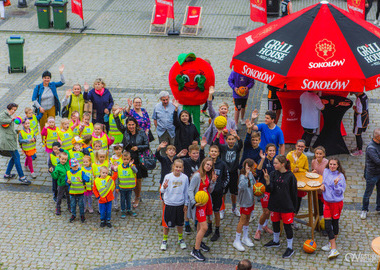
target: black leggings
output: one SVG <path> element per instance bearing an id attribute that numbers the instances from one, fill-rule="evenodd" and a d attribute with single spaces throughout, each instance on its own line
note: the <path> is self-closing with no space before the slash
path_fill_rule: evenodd
<path id="1" fill-rule="evenodd" d="M 325 229 L 328 235 L 330 241 L 331 240 L 333 239 L 338 235 L 339 231 L 339 219 L 325 219 Z"/>
<path id="2" fill-rule="evenodd" d="M 356 136 L 356 140 L 357 148 L 358 150 L 362 150 L 363 146 L 363 140 L 361 135 L 356 135 L 355 138 Z"/>
<path id="3" fill-rule="evenodd" d="M 293 231 L 291 225 L 292 224 L 284 224 L 283 223 L 286 234 L 287 239 L 292 239 L 293 237 Z M 273 230 L 276 233 L 280 233 L 280 221 L 276 222 L 272 222 Z"/>
<path id="4" fill-rule="evenodd" d="M 302 139 L 306 141 L 305 142 L 306 149 L 308 149 L 314 136 L 314 130 L 312 129 L 303 128 L 304 130 L 304 132 L 302 136 Z"/>

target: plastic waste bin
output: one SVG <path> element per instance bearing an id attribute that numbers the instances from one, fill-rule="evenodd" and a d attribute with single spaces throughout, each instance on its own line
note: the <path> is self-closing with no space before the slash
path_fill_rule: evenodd
<path id="1" fill-rule="evenodd" d="M 50 0 L 36 0 L 35 3 L 36 8 L 37 6 L 38 25 L 39 28 L 42 29 L 47 29 L 51 27 L 52 25 L 52 23 L 50 19 Z"/>
<path id="2" fill-rule="evenodd" d="M 68 1 L 66 0 L 55 0 L 51 2 L 51 4 L 53 11 L 53 16 L 54 24 L 53 22 L 54 29 L 67 29 L 65 28 L 69 27 L 69 22 L 67 22 L 67 5 Z"/>
<path id="3" fill-rule="evenodd" d="M 10 66 L 8 66 L 8 73 L 17 72 L 26 72 L 26 68 L 23 63 L 23 48 L 25 41 L 25 39 L 20 36 L 13 35 L 8 38 L 6 42 L 8 45 L 9 50 Z"/>

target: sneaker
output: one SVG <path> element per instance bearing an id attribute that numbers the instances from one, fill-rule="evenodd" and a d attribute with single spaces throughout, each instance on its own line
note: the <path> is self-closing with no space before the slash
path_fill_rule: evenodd
<path id="1" fill-rule="evenodd" d="M 240 122 L 240 123 L 243 127 L 245 124 L 245 120 L 241 119 Z"/>
<path id="2" fill-rule="evenodd" d="M 335 258 L 341 254 L 335 249 L 331 249 L 331 250 L 328 256 L 328 259 L 332 259 Z"/>
<path id="3" fill-rule="evenodd" d="M 331 243 L 328 243 L 328 244 L 322 247 L 321 249 L 326 252 L 330 252 L 331 250 Z"/>
<path id="4" fill-rule="evenodd" d="M 212 227 L 209 226 L 204 236 L 205 237 L 207 237 L 212 234 Z"/>
<path id="5" fill-rule="evenodd" d="M 126 218 L 126 212 L 125 211 L 121 211 L 121 218 L 124 219 Z"/>
<path id="6" fill-rule="evenodd" d="M 245 250 L 245 249 L 242 244 L 241 241 L 236 241 L 236 239 L 233 243 L 233 247 L 239 251 L 242 252 L 246 251 Z"/>
<path id="7" fill-rule="evenodd" d="M 314 155 L 314 153 L 309 150 L 310 151 L 304 151 L 304 155 L 306 155 L 308 157 L 313 157 Z"/>
<path id="8" fill-rule="evenodd" d="M 206 252 L 210 251 L 210 248 L 203 242 L 202 241 L 200 247 L 202 251 Z"/>
<path id="9" fill-rule="evenodd" d="M 367 216 L 367 211 L 362 211 L 360 217 L 362 220 L 365 220 Z"/>
<path id="10" fill-rule="evenodd" d="M 203 255 L 200 250 L 196 250 L 194 247 L 191 253 L 191 256 L 198 260 L 199 261 L 205 261 L 205 257 Z"/>
<path id="11" fill-rule="evenodd" d="M 57 209 L 56 210 L 55 214 L 57 215 L 61 215 L 61 211 Z"/>
<path id="12" fill-rule="evenodd" d="M 167 250 L 167 241 L 162 241 L 160 248 L 160 250 L 165 251 Z"/>
<path id="13" fill-rule="evenodd" d="M 100 224 L 101 229 L 102 228 L 106 226 L 106 223 L 103 219 Z"/>
<path id="14" fill-rule="evenodd" d="M 233 210 L 231 210 L 233 214 L 234 214 L 238 217 L 242 216 L 241 215 L 239 210 L 237 207 Z"/>
<path id="15" fill-rule="evenodd" d="M 20 178 L 19 181 L 22 183 L 20 184 L 30 185 L 31 184 L 31 180 L 30 182 L 25 176 L 24 178 Z"/>
<path id="16" fill-rule="evenodd" d="M 283 255 L 282 254 L 282 258 L 290 258 L 295 252 L 293 249 L 287 248 Z"/>
<path id="17" fill-rule="evenodd" d="M 92 207 L 89 207 L 88 209 L 89 213 L 92 213 L 90 214 L 94 213 L 94 211 Z"/>
<path id="18" fill-rule="evenodd" d="M 264 247 L 277 247 L 275 248 L 280 247 L 281 243 L 280 245 L 280 242 L 275 242 L 272 240 L 269 241 L 269 242 L 264 245 Z"/>
<path id="19" fill-rule="evenodd" d="M 106 224 L 108 228 L 112 228 L 112 225 L 110 221 L 107 221 Z"/>
<path id="20" fill-rule="evenodd" d="M 85 216 L 83 216 L 85 215 L 81 216 L 81 222 L 84 223 L 85 221 Z"/>
<path id="21" fill-rule="evenodd" d="M 264 226 L 263 229 L 265 232 L 271 235 L 273 234 L 273 230 L 271 230 L 268 226 Z"/>
<path id="22" fill-rule="evenodd" d="M 187 247 L 187 246 L 183 239 L 182 239 L 178 241 L 179 244 L 181 249 L 186 249 Z"/>
<path id="23" fill-rule="evenodd" d="M 263 233 L 259 230 L 257 230 L 254 236 L 254 240 L 259 241 L 261 238 L 261 233 Z"/>
<path id="24" fill-rule="evenodd" d="M 221 210 L 220 213 L 220 219 L 223 220 L 224 218 L 225 211 L 223 210 Z"/>
<path id="25" fill-rule="evenodd" d="M 32 174 L 31 172 L 31 177 L 34 179 L 38 178 L 37 177 L 36 173 L 34 171 Z"/>
<path id="26" fill-rule="evenodd" d="M 362 150 L 357 150 L 353 152 L 352 151 L 351 156 L 362 156 L 363 154 Z"/>
<path id="27" fill-rule="evenodd" d="M 220 233 L 217 231 L 215 231 L 215 232 L 211 238 L 210 240 L 213 242 L 217 241 L 220 237 Z"/>
<path id="28" fill-rule="evenodd" d="M 191 234 L 192 230 L 191 231 L 191 226 L 189 225 L 185 225 L 185 233 L 187 234 Z"/>
<path id="29" fill-rule="evenodd" d="M 249 247 L 253 247 L 254 245 L 254 244 L 249 237 L 243 237 L 241 243 Z"/>
<path id="30" fill-rule="evenodd" d="M 73 215 L 72 215 L 69 221 L 71 224 L 75 219 L 76 217 Z"/>
<path id="31" fill-rule="evenodd" d="M 137 215 L 137 213 L 131 210 L 127 210 L 127 214 L 133 217 L 136 217 Z"/>
<path id="32" fill-rule="evenodd" d="M 3 178 L 6 179 L 11 179 L 17 176 L 15 175 L 17 174 L 10 174 L 8 175 L 4 174 Z"/>

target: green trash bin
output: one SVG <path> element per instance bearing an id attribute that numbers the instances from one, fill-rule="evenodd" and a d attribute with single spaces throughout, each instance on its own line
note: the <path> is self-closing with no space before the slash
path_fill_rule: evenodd
<path id="1" fill-rule="evenodd" d="M 26 72 L 26 68 L 23 63 L 23 48 L 25 41 L 21 36 L 13 35 L 8 38 L 6 42 L 8 45 L 9 50 L 10 66 L 8 66 L 8 73 L 17 72 L 21 72 L 25 73 Z"/>
<path id="2" fill-rule="evenodd" d="M 39 28 L 42 29 L 47 29 L 51 27 L 52 25 L 52 23 L 50 19 L 50 0 L 36 0 L 35 3 L 36 8 L 37 6 L 38 25 Z"/>
<path id="3" fill-rule="evenodd" d="M 66 0 L 55 0 L 51 2 L 51 4 L 53 11 L 53 18 L 54 24 L 53 22 L 54 29 L 67 29 L 65 28 L 69 27 L 69 22 L 67 22 L 67 5 L 68 1 Z"/>

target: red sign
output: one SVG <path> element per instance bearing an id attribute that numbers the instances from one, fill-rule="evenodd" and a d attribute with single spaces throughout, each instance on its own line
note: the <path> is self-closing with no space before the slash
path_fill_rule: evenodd
<path id="1" fill-rule="evenodd" d="M 265 24 L 267 24 L 267 13 L 266 0 L 250 0 L 250 11 L 251 9 L 250 16 L 251 20 L 257 22 L 261 22 Z"/>
<path id="2" fill-rule="evenodd" d="M 82 20 L 83 20 L 83 11 L 82 0 L 71 0 L 72 12 L 73 13 L 79 15 Z"/>
<path id="3" fill-rule="evenodd" d="M 350 13 L 353 15 L 358 17 L 359 18 L 364 19 L 365 17 L 365 0 L 347 0 L 347 5 L 349 13 Z"/>
<path id="4" fill-rule="evenodd" d="M 156 6 L 163 5 L 169 6 L 168 7 L 168 13 L 167 17 L 173 19 L 174 19 L 174 5 L 173 1 L 175 0 L 155 0 L 156 2 Z"/>

